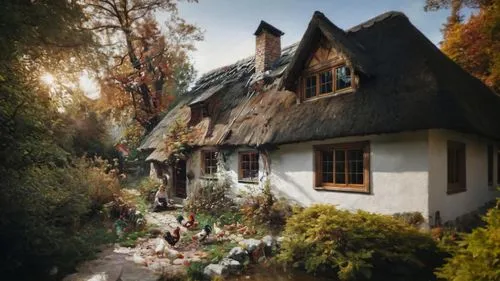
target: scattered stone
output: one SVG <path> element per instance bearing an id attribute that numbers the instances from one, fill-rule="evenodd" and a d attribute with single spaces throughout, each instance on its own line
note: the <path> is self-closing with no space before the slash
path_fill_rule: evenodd
<path id="1" fill-rule="evenodd" d="M 193 257 L 188 259 L 190 260 L 188 261 L 193 262 L 201 262 L 201 258 L 197 257 Z"/>
<path id="2" fill-rule="evenodd" d="M 211 277 L 216 276 L 227 276 L 229 273 L 227 266 L 225 266 L 218 264 L 209 264 L 209 265 L 205 267 L 203 272 L 205 276 Z"/>
<path id="3" fill-rule="evenodd" d="M 163 267 L 162 263 L 158 262 L 155 262 L 153 263 L 149 265 L 148 264 L 148 268 L 154 271 L 155 272 L 159 273 L 163 272 L 164 265 Z"/>
<path id="4" fill-rule="evenodd" d="M 239 273 L 242 268 L 242 267 L 241 263 L 236 260 L 228 258 L 224 258 L 218 263 L 221 265 L 227 267 L 228 271 L 233 274 Z"/>
<path id="5" fill-rule="evenodd" d="M 244 249 L 240 247 L 235 247 L 231 249 L 227 256 L 227 258 L 235 260 L 241 262 L 239 263 L 243 263 L 247 258 L 248 260 L 248 252 Z"/>
<path id="6" fill-rule="evenodd" d="M 239 243 L 243 248 L 247 249 L 248 252 L 251 253 L 262 245 L 264 243 L 260 240 L 254 239 L 245 239 L 239 242 L 241 243 Z"/>
<path id="7" fill-rule="evenodd" d="M 113 252 L 119 254 L 130 254 L 135 252 L 135 250 L 131 248 L 123 247 L 118 247 L 114 249 Z"/>
<path id="8" fill-rule="evenodd" d="M 185 260 L 183 259 L 178 258 L 173 261 L 173 265 L 183 265 Z"/>

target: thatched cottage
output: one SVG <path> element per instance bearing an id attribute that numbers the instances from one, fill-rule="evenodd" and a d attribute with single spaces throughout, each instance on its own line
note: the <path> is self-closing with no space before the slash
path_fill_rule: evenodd
<path id="1" fill-rule="evenodd" d="M 169 112 L 145 140 L 140 149 L 148 153 L 155 177 L 168 177 L 172 195 L 184 198 L 195 181 L 218 180 L 222 172 L 232 181 L 235 190 L 263 184 L 268 179 L 273 191 L 305 205 L 318 202 L 335 204 L 342 208 L 387 213 L 419 211 L 432 223 L 438 211 L 443 222 L 474 210 L 497 196 L 496 188 L 500 183 L 500 154 L 498 148 L 500 137 L 500 97 L 449 59 L 399 12 L 388 12 L 347 30 L 339 29 L 320 12 L 315 12 L 300 42 L 282 49 L 280 39 L 284 33 L 264 21 L 256 29 L 256 55 L 212 71 L 202 76 L 191 90 L 180 98 L 175 108 Z M 173 127 L 183 123 L 195 137 L 189 139 L 190 153 L 168 163 L 172 152 L 168 140 Z"/>

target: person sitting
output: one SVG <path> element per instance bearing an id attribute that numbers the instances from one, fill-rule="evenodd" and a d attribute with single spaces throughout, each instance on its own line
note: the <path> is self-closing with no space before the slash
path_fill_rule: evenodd
<path id="1" fill-rule="evenodd" d="M 166 187 L 163 183 L 159 188 L 155 195 L 154 202 L 154 207 L 153 211 L 156 212 L 169 209 L 168 208 L 168 200 L 167 196 Z"/>

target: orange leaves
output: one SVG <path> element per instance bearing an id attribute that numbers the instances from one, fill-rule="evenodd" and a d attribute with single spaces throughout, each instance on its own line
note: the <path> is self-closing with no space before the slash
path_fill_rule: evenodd
<path id="1" fill-rule="evenodd" d="M 449 22 L 443 31 L 444 35 L 444 40 L 441 45 L 442 50 L 452 59 L 469 72 L 481 80 L 495 91 L 500 92 L 500 41 L 498 37 L 500 33 L 500 0 L 494 0 L 487 3 L 483 1 L 479 6 L 479 12 L 473 15 L 466 22 Z M 454 19 L 451 16 L 449 20 Z"/>

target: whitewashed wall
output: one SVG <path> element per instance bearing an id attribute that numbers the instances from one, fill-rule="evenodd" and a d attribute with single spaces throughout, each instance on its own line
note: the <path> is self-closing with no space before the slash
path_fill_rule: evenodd
<path id="1" fill-rule="evenodd" d="M 494 188 L 488 186 L 487 171 L 487 146 L 489 143 L 486 139 L 471 135 L 468 135 L 446 130 L 429 130 L 429 163 L 430 167 L 429 182 L 429 207 L 430 215 L 434 217 L 435 212 L 439 210 L 442 222 L 452 220 L 461 215 L 474 211 L 489 201 L 493 200 L 500 194 L 494 191 Z M 447 140 L 463 142 L 466 146 L 466 191 L 461 193 L 447 194 Z M 494 174 L 496 174 L 496 153 L 494 159 Z M 494 177 L 494 183 L 496 183 L 496 177 Z"/>
<path id="2" fill-rule="evenodd" d="M 478 137 L 442 130 L 427 130 L 423 131 L 358 137 L 337 138 L 329 140 L 283 145 L 271 153 L 271 172 L 269 176 L 273 190 L 279 196 L 286 197 L 306 206 L 315 203 L 325 203 L 334 204 L 341 208 L 352 210 L 360 209 L 372 212 L 387 214 L 418 211 L 432 224 L 435 212 L 439 210 L 443 222 L 454 219 L 459 216 L 475 210 L 500 194 L 487 186 L 487 141 Z M 370 141 L 370 194 L 321 190 L 314 190 L 313 145 L 352 142 Z M 467 191 L 462 193 L 447 195 L 446 191 L 447 183 L 447 140 L 461 141 L 466 143 L 467 181 Z M 223 151 L 225 162 L 225 175 L 231 181 L 234 194 L 248 192 L 263 185 L 266 179 L 262 156 L 259 160 L 259 184 L 239 183 L 238 178 L 238 151 L 249 151 L 249 147 Z M 188 184 L 188 193 L 195 179 L 200 179 L 201 171 L 200 150 L 194 152 L 187 163 L 187 170 L 194 175 L 194 180 Z M 496 173 L 496 156 L 495 158 L 495 175 Z"/>
<path id="3" fill-rule="evenodd" d="M 218 177 L 227 177 L 231 183 L 232 191 L 236 195 L 251 191 L 256 188 L 260 187 L 264 181 L 263 163 L 261 158 L 259 158 L 259 182 L 254 184 L 255 183 L 238 182 L 238 153 L 253 150 L 250 148 L 237 148 L 239 149 L 223 150 L 219 152 L 225 155 L 224 156 L 225 161 L 219 166 Z M 206 180 L 201 177 L 201 150 L 197 150 L 192 153 L 191 158 L 187 162 L 187 169 L 193 173 L 195 179 L 188 184 L 188 195 L 190 189 L 196 180 Z"/>
<path id="4" fill-rule="evenodd" d="M 380 135 L 375 136 L 340 138 L 318 142 L 312 142 L 284 145 L 271 154 L 271 181 L 273 188 L 281 194 L 305 205 L 309 205 L 313 203 L 326 203 L 335 204 L 342 208 L 352 210 L 362 209 L 367 211 L 387 214 L 416 211 L 420 212 L 426 217 L 428 213 L 428 160 L 427 131 L 420 132 Z M 370 170 L 371 193 L 367 194 L 332 191 L 319 191 L 314 189 L 313 154 L 313 145 L 360 141 L 370 140 Z"/>

